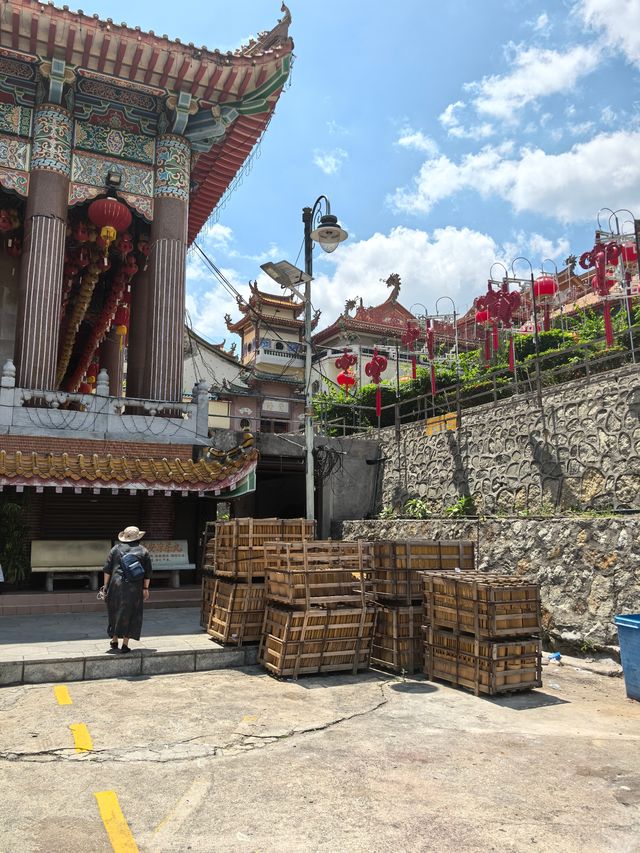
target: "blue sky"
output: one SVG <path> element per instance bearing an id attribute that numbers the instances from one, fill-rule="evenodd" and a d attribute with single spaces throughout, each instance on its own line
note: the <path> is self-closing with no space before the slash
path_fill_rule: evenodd
<path id="1" fill-rule="evenodd" d="M 259 264 L 267 259 L 297 259 L 302 239 L 301 208 L 325 193 L 351 238 L 330 256 L 315 252 L 313 302 L 323 311 L 322 326 L 333 321 L 350 295 L 375 305 L 387 297 L 383 278 L 399 272 L 403 283 L 400 300 L 408 307 L 421 302 L 432 312 L 438 296 L 451 295 L 462 310 L 484 289 L 491 264 L 525 254 L 537 268 L 546 257 L 558 263 L 591 247 L 599 207 L 629 208 L 640 218 L 640 0 L 395 0 L 346 0 L 330 4 L 301 0 L 290 0 L 295 59 L 290 87 L 283 94 L 252 169 L 199 242 L 244 294 L 248 279 L 260 278 Z M 121 1 L 93 4 L 99 15 L 223 50 L 238 46 L 259 30 L 270 29 L 281 14 L 279 0 L 210 0 L 206 3 L 138 0 L 134 7 Z M 213 341 L 232 340 L 223 321 L 224 312 L 239 315 L 233 301 L 192 257 L 189 265 L 188 306 L 194 328 Z"/>

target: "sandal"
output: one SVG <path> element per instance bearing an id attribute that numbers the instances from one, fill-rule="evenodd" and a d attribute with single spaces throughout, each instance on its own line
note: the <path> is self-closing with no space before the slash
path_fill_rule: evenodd
<path id="1" fill-rule="evenodd" d="M 116 650 L 119 648 L 117 639 L 116 641 L 111 641 L 110 644 L 110 648 Z"/>

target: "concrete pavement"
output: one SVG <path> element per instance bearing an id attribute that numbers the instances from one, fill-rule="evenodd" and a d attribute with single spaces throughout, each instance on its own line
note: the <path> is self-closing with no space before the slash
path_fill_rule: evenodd
<path id="1" fill-rule="evenodd" d="M 574 664 L 545 666 L 542 690 L 488 701 L 441 684 L 370 674 L 276 681 L 256 668 L 67 685 L 71 705 L 58 705 L 52 685 L 8 687 L 0 692 L 0 850 L 22 853 L 101 853 L 112 849 L 94 794 L 113 791 L 132 837 L 140 851 L 222 851 L 232 853 L 431 851 L 636 851 L 640 849 L 640 704 L 625 698 L 622 679 L 598 675 Z M 84 724 L 92 740 L 92 751 L 76 753 L 71 725 Z"/>
<path id="2" fill-rule="evenodd" d="M 242 666 L 255 663 L 256 647 L 224 647 L 215 642 L 200 628 L 200 608 L 174 608 L 154 610 L 145 610 L 141 642 L 131 641 L 132 653 L 126 656 L 110 651 L 105 613 L 48 614 L 33 616 L 6 616 L 0 619 L 0 685 L 57 681 L 65 682 L 118 677 L 202 671 L 230 666 Z"/>

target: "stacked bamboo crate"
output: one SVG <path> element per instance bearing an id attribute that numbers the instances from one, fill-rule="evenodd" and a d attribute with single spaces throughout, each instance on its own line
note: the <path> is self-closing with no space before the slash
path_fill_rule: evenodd
<path id="1" fill-rule="evenodd" d="M 223 644 L 240 645 L 256 643 L 260 640 L 265 608 L 265 543 L 270 542 L 299 542 L 314 538 L 315 522 L 302 519 L 263 519 L 243 518 L 213 523 L 212 535 L 205 545 L 205 569 L 210 572 L 209 587 L 211 598 L 207 627 L 208 634 Z"/>
<path id="2" fill-rule="evenodd" d="M 296 677 L 303 674 L 348 671 L 355 673 L 369 667 L 376 609 L 368 602 L 372 557 L 370 544 L 365 542 L 308 541 L 295 543 L 270 543 L 265 546 L 267 604 L 258 660 L 267 670 L 279 677 Z"/>
<path id="3" fill-rule="evenodd" d="M 457 572 L 423 575 L 425 628 L 425 674 L 472 690 L 476 694 L 494 695 L 506 692 L 528 690 L 541 686 L 541 614 L 539 585 L 509 576 L 475 573 L 466 575 Z"/>
<path id="4" fill-rule="evenodd" d="M 411 673 L 423 669 L 423 600 L 422 573 L 452 569 L 474 570 L 474 542 L 462 540 L 429 540 L 417 539 L 398 541 L 373 541 L 373 570 L 372 579 L 375 603 L 378 610 L 372 654 L 372 664 L 398 673 L 405 672 Z"/>

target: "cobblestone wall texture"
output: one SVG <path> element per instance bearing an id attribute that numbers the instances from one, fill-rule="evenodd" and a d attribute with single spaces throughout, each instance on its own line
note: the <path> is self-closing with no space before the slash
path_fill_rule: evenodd
<path id="1" fill-rule="evenodd" d="M 640 369 L 634 366 L 594 377 L 590 382 L 574 382 L 545 391 L 541 409 L 536 399 L 509 400 L 463 412 L 461 429 L 426 437 L 422 423 L 402 427 L 399 444 L 394 429 L 381 430 L 383 467 L 379 502 L 381 506 L 401 506 L 408 498 L 422 498 L 438 513 L 464 495 L 472 495 L 480 514 L 516 514 L 522 510 L 533 512 L 542 508 L 640 508 Z"/>
<path id="2" fill-rule="evenodd" d="M 347 540 L 424 538 L 471 539 L 476 543 L 477 566 L 479 570 L 520 576 L 540 582 L 543 611 L 543 624 L 553 639 L 586 649 L 617 645 L 617 631 L 613 621 L 616 614 L 640 613 L 640 519 L 617 517 L 611 518 L 558 518 L 520 519 L 508 518 L 467 520 L 433 519 L 416 521 L 396 520 L 344 521 L 333 532 Z"/>

